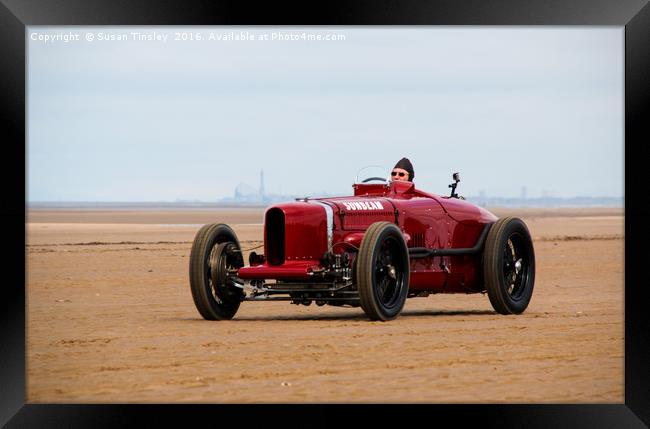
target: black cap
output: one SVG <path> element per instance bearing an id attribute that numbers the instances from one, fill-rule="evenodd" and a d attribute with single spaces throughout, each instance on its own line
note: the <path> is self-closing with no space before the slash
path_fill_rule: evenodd
<path id="1" fill-rule="evenodd" d="M 407 158 L 402 158 L 402 159 L 398 161 L 396 165 L 392 168 L 400 168 L 406 170 L 409 174 L 409 181 L 413 181 L 414 177 L 414 170 L 412 165 L 409 159 Z"/>

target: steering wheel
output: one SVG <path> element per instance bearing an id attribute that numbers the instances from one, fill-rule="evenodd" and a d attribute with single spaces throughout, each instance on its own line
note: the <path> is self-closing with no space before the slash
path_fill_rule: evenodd
<path id="1" fill-rule="evenodd" d="M 386 182 L 387 180 L 385 178 L 379 177 L 372 177 L 364 179 L 361 183 L 366 183 L 373 180 Z"/>

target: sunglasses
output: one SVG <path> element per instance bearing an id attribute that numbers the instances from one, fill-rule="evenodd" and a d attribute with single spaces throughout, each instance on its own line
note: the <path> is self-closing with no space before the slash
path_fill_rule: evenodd
<path id="1" fill-rule="evenodd" d="M 394 176 L 405 177 L 407 173 L 401 172 L 397 172 L 393 171 L 392 173 L 391 171 L 391 176 L 396 177 Z"/>

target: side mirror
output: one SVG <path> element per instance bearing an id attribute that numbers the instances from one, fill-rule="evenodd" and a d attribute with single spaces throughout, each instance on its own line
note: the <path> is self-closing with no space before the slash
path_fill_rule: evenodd
<path id="1" fill-rule="evenodd" d="M 455 172 L 452 176 L 454 183 L 450 184 L 449 186 L 451 189 L 451 193 L 450 198 L 459 198 L 459 195 L 455 192 L 457 185 L 460 180 L 459 172 Z"/>

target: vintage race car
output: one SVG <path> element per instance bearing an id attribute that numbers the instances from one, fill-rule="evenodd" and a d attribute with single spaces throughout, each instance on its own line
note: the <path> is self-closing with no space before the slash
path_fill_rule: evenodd
<path id="1" fill-rule="evenodd" d="M 197 232 L 191 251 L 189 269 L 191 291 L 197 309 L 206 320 L 233 319 L 242 301 L 285 300 L 292 303 L 360 307 L 371 320 L 391 320 L 399 315 L 407 298 L 422 297 L 437 293 L 487 293 L 493 308 L 500 314 L 520 314 L 527 308 L 533 292 L 535 272 L 534 248 L 527 226 L 521 219 L 514 217 L 498 218 L 488 211 L 466 201 L 455 193 L 458 177 L 456 172 L 450 197 L 420 191 L 412 182 L 370 177 L 355 183 L 353 197 L 307 198 L 269 206 L 264 213 L 264 254 L 251 252 L 246 266 L 237 236 L 230 226 L 219 223 L 205 225 Z"/>

